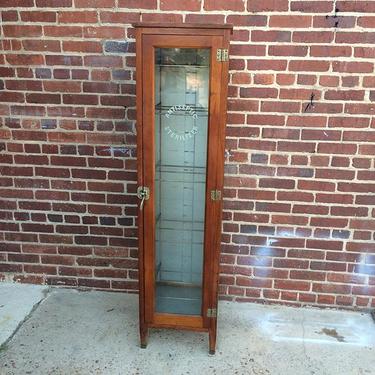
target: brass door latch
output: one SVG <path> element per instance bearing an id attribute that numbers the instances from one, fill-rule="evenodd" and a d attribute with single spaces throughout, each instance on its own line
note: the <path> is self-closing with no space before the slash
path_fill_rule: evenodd
<path id="1" fill-rule="evenodd" d="M 140 209 L 141 210 L 143 210 L 144 202 L 144 201 L 149 199 L 150 197 L 150 189 L 147 187 L 143 186 L 139 186 L 137 189 L 137 196 L 140 200 L 141 198 Z"/>

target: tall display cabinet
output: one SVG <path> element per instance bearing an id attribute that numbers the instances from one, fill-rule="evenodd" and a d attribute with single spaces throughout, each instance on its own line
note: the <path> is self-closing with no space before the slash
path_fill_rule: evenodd
<path id="1" fill-rule="evenodd" d="M 209 332 L 209 349 L 211 354 L 215 353 L 217 325 L 217 304 L 220 244 L 226 113 L 229 41 L 232 28 L 228 25 L 174 24 L 139 23 L 135 25 L 136 31 L 137 128 L 138 187 L 137 194 L 139 201 L 138 219 L 139 233 L 140 327 L 141 347 L 146 348 L 149 328 L 170 328 Z"/>

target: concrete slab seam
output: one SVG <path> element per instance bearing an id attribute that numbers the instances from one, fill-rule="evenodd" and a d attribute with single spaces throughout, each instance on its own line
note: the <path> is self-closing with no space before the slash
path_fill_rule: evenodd
<path id="1" fill-rule="evenodd" d="M 25 323 L 30 319 L 32 315 L 43 302 L 47 299 L 50 294 L 50 292 L 51 288 L 46 289 L 42 290 L 43 298 L 41 299 L 36 303 L 35 303 L 30 311 L 25 317 L 17 326 L 13 332 L 0 346 L 0 353 L 5 350 L 8 344 L 13 338 L 17 333 L 24 323 Z"/>

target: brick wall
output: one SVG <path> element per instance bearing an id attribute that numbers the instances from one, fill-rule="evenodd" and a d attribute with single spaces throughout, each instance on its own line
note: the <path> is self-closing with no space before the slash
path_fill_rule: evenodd
<path id="1" fill-rule="evenodd" d="M 375 143 L 375 80 L 374 75 L 375 1 L 200 0 L 0 0 L 1 17 L 0 94 L 0 159 L 1 165 L 0 222 L 0 278 L 26 282 L 137 291 L 136 186 L 134 31 L 130 25 L 133 21 L 213 22 L 235 24 L 231 50 L 226 174 L 221 266 L 221 297 L 232 300 L 370 308 L 375 306 L 375 172 L 374 165 Z"/>

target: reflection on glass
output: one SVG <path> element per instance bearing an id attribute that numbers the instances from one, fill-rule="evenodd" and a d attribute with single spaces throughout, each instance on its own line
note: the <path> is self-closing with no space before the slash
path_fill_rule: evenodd
<path id="1" fill-rule="evenodd" d="M 155 282 L 156 312 L 192 315 L 201 315 L 202 297 L 203 249 L 204 229 L 208 114 L 209 82 L 209 63 L 210 53 L 209 49 L 165 48 L 156 48 L 155 53 L 155 171 L 156 252 L 155 261 Z"/>

